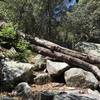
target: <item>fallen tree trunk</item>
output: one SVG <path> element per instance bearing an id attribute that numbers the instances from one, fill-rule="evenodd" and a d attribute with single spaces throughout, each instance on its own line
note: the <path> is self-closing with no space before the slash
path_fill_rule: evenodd
<path id="1" fill-rule="evenodd" d="M 41 46 L 45 47 L 53 51 L 61 52 L 61 53 L 75 57 L 83 60 L 93 64 L 100 64 L 100 57 L 92 56 L 91 54 L 91 56 L 87 54 L 78 52 L 78 51 L 71 50 L 67 48 L 62 47 L 56 44 L 46 40 L 40 39 L 36 37 L 34 40 L 34 43 L 36 43 Z"/>
<path id="2" fill-rule="evenodd" d="M 42 39 L 40 39 L 36 37 L 35 39 L 31 36 L 30 35 L 26 35 L 25 38 L 27 40 L 31 43 L 37 45 L 45 47 L 53 51 L 61 52 L 61 53 L 75 57 L 90 63 L 93 64 L 100 64 L 100 57 L 95 56 L 91 55 L 90 55 L 76 51 L 66 48 L 62 47 L 61 46 L 49 41 Z M 21 36 L 20 32 L 18 32 L 18 35 Z"/>
<path id="3" fill-rule="evenodd" d="M 52 52 L 52 51 L 46 48 L 34 45 L 31 45 L 32 50 L 34 50 L 40 54 L 45 55 L 43 56 L 48 56 L 52 58 L 55 58 L 59 60 L 63 61 L 67 63 L 78 67 L 78 68 L 82 68 L 83 69 L 91 72 L 96 76 L 99 81 L 100 79 L 100 70 L 97 66 L 90 64 L 89 63 L 74 57 L 70 56 L 71 55 L 66 55 L 62 53 L 56 52 L 57 51 Z M 73 67 L 72 65 L 71 67 Z"/>
<path id="4" fill-rule="evenodd" d="M 75 65 L 70 67 L 75 67 L 75 66 L 79 68 L 81 68 L 88 71 L 92 72 L 97 78 L 100 82 L 100 69 L 96 66 L 89 63 L 99 63 L 100 65 L 100 57 L 98 60 L 98 57 L 90 57 L 86 54 L 82 53 L 72 50 L 62 47 L 56 44 L 49 41 L 37 38 L 33 39 L 35 38 L 33 38 L 29 35 L 28 35 L 24 38 L 26 39 L 33 45 L 30 45 L 32 50 L 35 50 L 36 52 L 45 56 L 47 56 L 57 60 L 63 61 L 69 64 L 70 65 Z"/>

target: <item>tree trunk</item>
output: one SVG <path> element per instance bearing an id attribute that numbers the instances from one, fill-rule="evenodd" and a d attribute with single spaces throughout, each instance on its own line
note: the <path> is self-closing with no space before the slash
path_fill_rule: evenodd
<path id="1" fill-rule="evenodd" d="M 77 68 L 81 68 L 88 71 L 92 72 L 96 77 L 99 81 L 100 79 L 100 71 L 98 67 L 94 65 L 90 64 L 87 62 L 81 60 L 77 58 L 73 57 L 69 55 L 65 55 L 65 54 L 54 51 L 52 51 L 46 48 L 34 45 L 31 45 L 32 50 L 34 50 L 39 53 L 45 56 L 48 56 L 52 58 L 56 58 L 57 59 L 65 62 L 71 65 L 75 65 L 70 67 L 75 67 L 76 65 Z"/>
<path id="2" fill-rule="evenodd" d="M 37 38 L 35 38 L 34 41 L 39 45 L 47 48 L 53 51 L 61 52 L 61 53 L 75 57 L 83 60 L 93 64 L 100 64 L 100 57 L 92 56 L 91 54 L 91 56 L 87 54 L 78 52 L 78 51 L 71 50 L 67 48 L 62 47 L 56 44 L 49 41 Z"/>

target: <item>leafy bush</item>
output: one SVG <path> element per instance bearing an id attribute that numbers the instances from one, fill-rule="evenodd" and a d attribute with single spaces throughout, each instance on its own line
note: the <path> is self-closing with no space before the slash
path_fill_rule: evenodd
<path id="1" fill-rule="evenodd" d="M 17 36 L 17 31 L 16 33 L 17 28 L 16 25 L 11 24 L 13 23 L 7 23 L 1 28 L 0 33 L 0 45 L 1 45 L 6 48 L 10 50 L 9 53 L 11 51 L 11 47 L 13 47 L 17 50 L 18 54 L 16 59 L 18 59 L 22 61 L 26 61 L 27 58 L 32 54 L 30 50 L 28 49 L 29 45 L 29 43 L 25 40 L 24 39 Z"/>
<path id="2" fill-rule="evenodd" d="M 5 23 L 4 25 L 0 30 L 0 45 L 5 46 L 3 47 L 10 48 L 12 46 L 14 46 L 16 38 L 16 24 L 15 26 L 11 23 Z"/>
<path id="3" fill-rule="evenodd" d="M 19 39 L 16 45 L 16 49 L 17 48 L 20 50 L 18 51 L 23 51 L 27 49 L 28 47 L 28 42 L 27 41 L 23 39 Z"/>
<path id="4" fill-rule="evenodd" d="M 16 45 L 17 50 L 18 48 L 19 54 L 17 58 L 17 60 L 18 60 L 26 62 L 28 61 L 28 56 L 29 58 L 31 54 L 32 56 L 32 51 L 28 49 L 29 45 L 29 44 L 26 40 L 22 39 L 19 39 L 17 44 Z"/>
<path id="5" fill-rule="evenodd" d="M 14 39 L 16 36 L 16 31 L 12 23 L 6 23 L 3 27 L 0 32 L 0 37 L 10 38 Z"/>
<path id="6" fill-rule="evenodd" d="M 19 52 L 19 54 L 16 59 L 23 62 L 28 62 L 30 60 L 28 60 L 31 55 L 33 54 L 31 50 L 27 49 L 22 52 Z"/>

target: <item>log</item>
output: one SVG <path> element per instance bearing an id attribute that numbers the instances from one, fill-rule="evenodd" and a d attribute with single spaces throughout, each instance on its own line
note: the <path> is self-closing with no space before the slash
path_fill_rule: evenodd
<path id="1" fill-rule="evenodd" d="M 95 56 L 91 55 L 90 55 L 83 53 L 73 50 L 66 48 L 63 47 L 52 42 L 42 39 L 36 38 L 38 37 L 33 38 L 32 36 L 28 35 L 26 35 L 25 38 L 27 40 L 31 43 L 37 45 L 48 48 L 49 49 L 53 51 L 61 52 L 61 53 L 75 57 L 90 63 L 93 64 L 100 64 L 100 57 Z"/>
<path id="2" fill-rule="evenodd" d="M 75 57 L 83 60 L 93 64 L 100 64 L 100 57 L 90 55 L 83 53 L 81 53 L 77 51 L 71 50 L 67 48 L 62 47 L 56 44 L 46 40 L 40 39 L 36 37 L 34 40 L 34 44 L 35 42 L 39 45 L 45 47 L 53 51 L 61 52 L 61 53 Z"/>
<path id="3" fill-rule="evenodd" d="M 84 61 L 77 58 L 73 57 L 69 55 L 66 55 L 62 53 L 55 51 L 52 52 L 52 51 L 46 48 L 35 45 L 32 44 L 31 47 L 31 49 L 36 51 L 36 52 L 45 56 L 48 56 L 52 58 L 55 58 L 64 62 L 68 63 L 70 65 L 75 65 L 70 67 L 75 67 L 75 66 L 79 68 L 81 68 L 87 71 L 89 71 L 93 73 L 100 82 L 100 69 L 96 66 Z"/>

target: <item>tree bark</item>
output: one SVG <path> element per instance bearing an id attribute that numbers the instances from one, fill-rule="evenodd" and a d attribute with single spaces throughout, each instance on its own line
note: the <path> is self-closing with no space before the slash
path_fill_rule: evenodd
<path id="1" fill-rule="evenodd" d="M 31 45 L 32 50 L 34 50 L 40 54 L 45 55 L 43 56 L 48 56 L 52 58 L 56 58 L 57 59 L 65 62 L 69 64 L 70 65 L 75 65 L 70 67 L 75 67 L 76 65 L 77 68 L 81 68 L 88 71 L 92 72 L 100 82 L 100 69 L 96 66 L 84 61 L 77 58 L 73 57 L 69 55 L 65 55 L 65 54 L 54 51 L 52 51 L 46 48 L 34 45 Z"/>
<path id="2" fill-rule="evenodd" d="M 71 50 L 67 48 L 62 47 L 56 44 L 46 40 L 40 39 L 36 37 L 34 40 L 38 45 L 45 47 L 53 51 L 61 52 L 61 53 L 75 57 L 83 60 L 93 64 L 100 64 L 100 57 L 92 56 L 91 54 L 91 56 L 87 54 L 78 52 L 78 51 Z"/>

